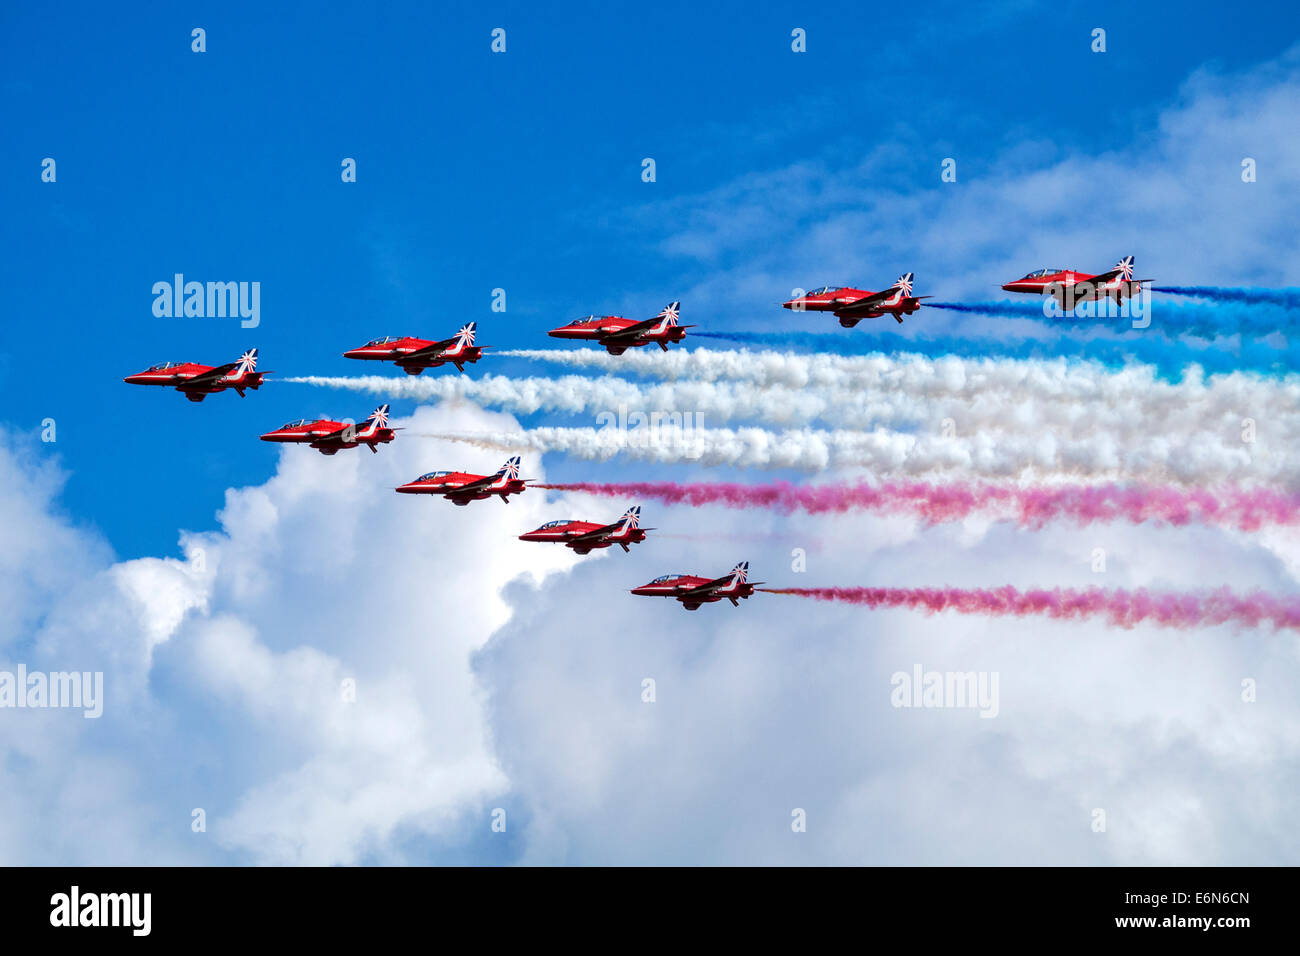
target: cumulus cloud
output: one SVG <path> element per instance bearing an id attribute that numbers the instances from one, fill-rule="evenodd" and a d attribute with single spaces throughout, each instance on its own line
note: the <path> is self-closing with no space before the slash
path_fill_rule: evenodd
<path id="1" fill-rule="evenodd" d="M 668 570 L 717 575 L 747 557 L 758 579 L 780 584 L 1153 586 L 1294 587 L 1287 545 L 1207 529 L 1057 528 L 1029 534 L 974 520 L 937 529 L 899 516 L 784 516 L 682 506 L 655 507 L 651 539 L 631 552 L 575 558 L 565 550 L 515 541 L 515 535 L 554 516 L 595 517 L 588 506 L 538 493 L 463 508 L 391 495 L 391 486 L 433 466 L 491 470 L 497 455 L 412 437 L 423 430 L 512 428 L 510 419 L 465 405 L 422 409 L 382 454 L 327 457 L 291 447 L 267 483 L 229 491 L 215 530 L 181 537 L 182 559 L 102 560 L 47 603 L 31 644 L 9 648 L 4 666 L 103 668 L 109 701 L 99 722 L 64 711 L 5 712 L 2 851 L 7 861 L 347 863 L 463 859 L 538 862 L 1284 862 L 1298 849 L 1283 838 L 1296 762 L 1297 705 L 1280 689 L 1299 676 L 1293 640 L 1216 628 L 1184 634 L 1038 621 L 993 622 L 810 605 L 774 594 L 686 613 L 672 602 L 632 597 L 626 590 Z M 903 710 L 890 705 L 891 676 L 914 668 L 999 673 L 999 716 L 989 721 L 968 710 Z M 24 507 L 82 552 L 87 534 L 35 509 Z M 501 806 L 518 842 L 493 841 L 488 814 Z M 1104 577 L 1088 565 L 1097 546 L 1109 554 Z M 189 831 L 194 807 L 207 811 L 207 833 Z M 1241 680 L 1258 681 L 1259 701 L 1242 702 Z M 808 833 L 790 832 L 793 810 L 807 811 Z M 1107 833 L 1091 832 L 1093 809 L 1107 812 Z M 35 486 L 52 473 L 15 464 Z M 807 552 L 807 571 L 793 568 L 793 548 Z M 655 680 L 655 703 L 642 702 L 646 678 Z M 341 699 L 346 680 L 355 681 L 356 704 Z"/>
<path id="2" fill-rule="evenodd" d="M 1035 620 L 987 620 L 819 605 L 773 594 L 692 612 L 626 590 L 668 570 L 717 574 L 748 557 L 754 578 L 787 585 L 1154 587 L 1295 590 L 1300 547 L 1290 529 L 1252 537 L 1209 528 L 1051 527 L 1031 532 L 972 519 L 935 528 L 898 515 L 789 516 L 671 505 L 645 515 L 659 530 L 630 554 L 574 555 L 514 537 L 552 517 L 602 517 L 538 491 L 464 508 L 394 495 L 390 488 L 432 468 L 495 469 L 498 450 L 426 437 L 437 434 L 520 435 L 515 420 L 454 399 L 416 412 L 397 441 L 376 456 L 284 449 L 269 481 L 229 491 L 212 530 L 181 534 L 179 555 L 117 562 L 105 542 L 58 511 L 59 474 L 40 448 L 2 440 L 0 668 L 104 670 L 106 707 L 98 721 L 67 710 L 0 711 L 0 858 L 10 863 L 313 863 L 495 861 L 598 863 L 1295 863 L 1300 663 L 1293 637 L 1221 627 L 1181 632 Z M 1196 77 L 1149 138 L 1115 152 L 915 195 L 867 189 L 863 172 L 806 163 L 681 200 L 684 226 L 664 247 L 718 272 L 690 293 L 702 302 L 754 302 L 829 270 L 850 278 L 902 257 L 949 295 L 987 287 L 988 275 L 1073 255 L 1104 264 L 1132 250 L 1152 273 L 1209 282 L 1295 282 L 1294 262 L 1271 255 L 1295 223 L 1295 62 L 1290 58 L 1246 78 Z M 1020 435 L 1017 455 L 1074 473 L 1127 475 L 1166 469 L 1200 479 L 1225 448 L 1169 432 L 1147 453 L 1096 443 L 1066 450 L 1037 435 Z M 972 709 L 894 707 L 893 678 L 915 668 L 999 675 L 998 717 L 985 719 Z M 975 444 L 914 449 L 917 436 L 885 433 L 851 439 L 884 462 L 916 460 L 961 476 L 1005 473 L 994 449 Z M 830 458 L 833 444 L 785 447 L 757 429 L 752 441 L 723 435 L 721 462 L 743 463 L 757 449 Z M 912 249 L 895 248 L 876 224 L 911 222 Z M 1241 184 L 1238 153 L 1260 159 L 1260 182 Z M 506 809 L 510 837 L 489 831 L 492 808 Z M 192 809 L 206 810 L 207 832 L 191 831 Z M 807 812 L 807 833 L 791 832 L 793 811 Z M 545 478 L 537 453 L 526 472 Z M 1099 196 L 1081 214 L 1076 196 Z"/>
<path id="3" fill-rule="evenodd" d="M 1293 829 L 1297 711 L 1287 691 L 1297 676 L 1297 644 L 1291 636 L 1216 628 L 1185 635 L 1039 622 L 981 622 L 820 606 L 760 593 L 739 610 L 722 604 L 692 613 L 650 598 L 571 627 L 564 612 L 594 589 L 616 591 L 670 570 L 719 573 L 746 556 L 756 577 L 786 583 L 980 586 L 1011 579 L 1023 585 L 1197 587 L 1211 583 L 1294 591 L 1298 549 L 1290 530 L 1245 539 L 1209 529 L 1049 528 L 1031 535 L 977 522 L 924 530 L 900 518 L 825 519 L 673 508 L 654 518 L 661 527 L 685 520 L 698 534 L 694 549 L 651 561 L 653 541 L 627 561 L 588 568 L 529 599 L 479 657 L 501 758 L 517 801 L 529 807 L 529 862 L 938 863 L 1290 863 L 1300 851 Z M 1132 251 L 1145 275 L 1228 284 L 1296 284 L 1296 263 L 1275 254 L 1297 213 L 1293 108 L 1300 84 L 1295 55 L 1245 76 L 1197 75 L 1149 135 L 1099 155 L 1078 154 L 1036 170 L 1011 157 L 987 176 L 914 193 L 888 186 L 884 151 L 849 169 L 816 160 L 753 174 L 706 193 L 650 204 L 630 228 L 679 221 L 661 249 L 698 271 L 683 301 L 710 303 L 710 316 L 753 325 L 793 288 L 828 282 L 887 281 L 906 267 L 939 296 L 989 296 L 995 279 L 1042 265 L 1105 265 Z M 1290 470 L 1265 467 L 1238 441 L 1190 439 L 1161 413 L 1149 416 L 1143 441 L 1060 445 L 1024 430 L 1008 451 L 1060 474 L 1152 474 L 1193 484 L 1232 472 L 1289 483 Z M 829 437 L 721 428 L 696 459 L 652 447 L 634 453 L 639 460 L 821 469 L 837 463 Z M 990 721 L 964 710 L 894 708 L 890 677 L 919 663 L 929 669 L 999 673 L 1002 712 Z M 590 429 L 535 429 L 491 436 L 504 444 L 605 460 L 617 449 Z M 843 438 L 872 456 L 840 459 L 859 468 L 908 460 L 906 436 Z M 994 451 L 970 445 L 939 461 L 951 476 L 1004 475 Z M 639 374 L 709 376 L 691 357 L 636 357 L 624 367 Z M 813 365 L 791 366 L 744 364 L 742 376 L 799 387 Z M 1273 182 L 1241 183 L 1242 157 L 1267 156 Z M 1000 333 L 1000 320 L 934 318 L 974 335 Z M 791 833 L 791 811 L 807 810 L 808 833 Z M 1106 415 L 1105 401 L 1093 393 L 1077 407 Z M 794 547 L 809 553 L 805 575 L 791 568 Z M 878 224 L 907 222 L 908 244 Z M 656 703 L 642 702 L 645 679 L 655 680 Z M 776 314 L 764 327 L 809 322 Z M 1090 569 L 1099 549 L 1107 570 Z M 1201 409 L 1199 428 L 1217 416 Z"/>
<path id="4" fill-rule="evenodd" d="M 786 542 L 737 550 L 727 534 L 764 518 L 675 508 L 655 518 L 660 525 L 688 520 L 714 537 L 696 553 L 650 558 L 652 542 L 631 562 L 609 562 L 560 581 L 529 601 L 479 657 L 479 668 L 490 688 L 498 752 L 518 799 L 530 809 L 527 862 L 672 863 L 1126 863 L 1287 862 L 1299 849 L 1286 823 L 1300 750 L 1294 742 L 1300 711 L 1285 689 L 1298 674 L 1294 638 L 1214 627 L 1185 638 L 1145 627 L 1127 631 L 1043 622 L 993 622 L 812 607 L 795 599 L 759 593 L 738 610 L 724 604 L 689 612 L 658 598 L 588 616 L 587 626 L 576 629 L 564 611 L 593 590 L 615 593 L 665 571 L 720 573 L 744 555 L 759 579 L 902 585 L 987 582 L 1008 577 L 1040 583 L 1194 586 L 1204 573 L 1196 553 L 1216 553 L 1215 580 L 1294 586 L 1267 550 L 1201 530 L 1153 535 L 1118 529 L 1011 536 L 997 529 L 959 533 L 886 529 L 887 521 L 804 519 L 785 531 Z M 927 670 L 998 674 L 1000 712 L 989 720 L 968 709 L 903 709 L 891 705 L 894 673 Z M 791 570 L 790 549 L 819 536 L 830 543 L 802 575 Z M 1087 562 L 1094 545 L 1109 549 L 1108 571 L 1095 576 Z M 1243 703 L 1241 681 L 1252 678 L 1270 691 L 1254 703 Z M 807 834 L 790 830 L 796 808 L 808 814 Z M 1106 831 L 1092 831 L 1095 809 L 1105 812 Z M 642 701 L 646 679 L 654 680 L 655 703 Z"/>
<path id="5" fill-rule="evenodd" d="M 183 557 L 116 562 L 91 532 L 74 528 L 52 511 L 59 478 L 53 466 L 29 465 L 34 449 L 0 450 L 7 488 L 5 506 L 24 519 L 6 524 L 5 557 L 29 576 L 23 593 L 10 595 L 16 619 L 38 622 L 26 639 L 6 642 L 0 668 L 104 671 L 106 701 L 98 721 L 69 710 L 4 711 L 0 716 L 6 803 L 0 846 L 8 862 L 130 863 L 204 860 L 328 864 L 388 859 L 418 834 L 459 844 L 489 837 L 489 797 L 507 787 L 489 742 L 469 658 L 511 614 L 500 589 L 516 577 L 538 582 L 572 565 L 570 552 L 517 541 L 515 536 L 553 516 L 541 494 L 519 496 L 506 508 L 491 500 L 469 508 L 397 496 L 392 487 L 436 465 L 493 470 L 496 457 L 432 442 L 399 440 L 376 456 L 353 454 L 328 458 L 298 447 L 284 450 L 275 476 L 262 485 L 230 490 L 215 531 L 181 535 Z M 464 405 L 436 413 L 440 426 L 507 427 L 511 420 Z M 190 832 L 195 807 L 206 811 L 207 833 Z M 436 417 L 427 409 L 406 424 L 418 428 Z"/>

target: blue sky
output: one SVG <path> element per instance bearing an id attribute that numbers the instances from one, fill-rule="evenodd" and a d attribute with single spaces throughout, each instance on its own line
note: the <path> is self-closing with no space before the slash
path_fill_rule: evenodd
<path id="1" fill-rule="evenodd" d="M 289 418 L 326 413 L 361 418 L 371 399 L 278 383 L 243 401 L 226 394 L 192 407 L 177 394 L 124 386 L 120 377 L 163 359 L 225 362 L 256 344 L 264 366 L 283 374 L 354 374 L 339 352 L 378 334 L 443 335 L 474 318 L 485 344 L 544 348 L 544 329 L 569 315 L 610 310 L 648 316 L 731 261 L 679 253 L 664 245 L 682 225 L 683 202 L 747 175 L 810 160 L 846 166 L 888 144 L 873 186 L 903 194 L 938 190 L 937 160 L 957 156 L 962 180 L 974 181 L 1024 148 L 1029 163 L 1138 141 L 1190 72 L 1208 63 L 1228 71 L 1278 55 L 1295 35 L 1291 4 L 1224 19 L 1215 5 L 1017 4 L 987 13 L 962 4 L 865 10 L 860 4 L 568 5 L 564 16 L 532 4 L 385 5 L 137 4 L 121 10 L 86 4 L 6 9 L 0 60 L 4 96 L 5 270 L 9 305 L 0 352 L 8 424 L 34 436 L 45 417 L 57 420 L 57 453 L 70 476 L 62 502 L 77 519 L 100 527 L 122 557 L 171 552 L 179 528 L 209 528 L 224 489 L 264 479 L 279 453 L 255 436 Z M 262 326 L 244 331 L 233 320 L 154 318 L 150 285 L 177 272 L 201 280 L 260 280 Z M 774 304 L 796 283 L 872 281 L 874 276 L 792 275 L 739 299 L 685 298 L 684 319 L 712 329 L 784 323 Z M 879 223 L 905 256 L 907 223 Z M 1091 27 L 1107 28 L 1108 53 L 1089 52 Z M 790 29 L 807 29 L 809 53 L 790 53 Z M 342 157 L 358 159 L 358 183 L 340 183 Z M 507 54 L 489 53 L 489 32 L 507 28 Z M 207 53 L 189 51 L 191 27 L 207 29 Z M 492 288 L 507 289 L 508 313 L 489 312 Z M 58 183 L 39 181 L 44 156 L 57 159 Z M 640 182 L 640 160 L 655 157 L 657 183 Z M 499 360 L 492 370 L 530 371 Z"/>
<path id="2" fill-rule="evenodd" d="M 756 577 L 779 585 L 1229 587 L 1293 594 L 1300 585 L 1300 538 L 1290 526 L 1245 533 L 1209 526 L 921 521 L 899 514 L 797 515 L 644 503 L 654 537 L 631 553 L 575 555 L 514 539 L 549 518 L 615 516 L 626 503 L 557 491 L 458 508 L 389 491 L 423 471 L 505 458 L 431 434 L 594 424 L 591 414 L 509 413 L 502 403 L 392 401 L 407 429 L 391 447 L 330 457 L 258 442 L 259 433 L 299 416 L 363 417 L 381 398 L 283 378 L 401 373 L 342 359 L 341 351 L 383 334 L 444 335 L 477 320 L 480 345 L 564 349 L 545 330 L 590 311 L 649 317 L 675 298 L 699 330 L 805 333 L 882 348 L 870 388 L 839 378 L 789 398 L 863 410 L 860 430 L 899 447 L 952 417 L 958 436 L 935 457 L 786 471 L 549 455 L 524 467 L 551 480 L 845 478 L 1079 480 L 1152 476 L 1184 489 L 1232 479 L 1295 490 L 1300 432 L 1281 334 L 1249 343 L 1265 376 L 1225 376 L 1204 387 L 1188 356 L 1232 368 L 1234 304 L 1197 308 L 1226 331 L 1214 340 L 1088 327 L 937 310 L 851 332 L 777 307 L 795 286 L 887 283 L 913 269 L 922 295 L 1000 298 L 999 283 L 1041 265 L 1104 268 L 1126 253 L 1164 284 L 1300 285 L 1297 8 L 1276 2 L 1226 17 L 1218 4 L 887 5 L 829 4 L 176 4 L 9 6 L 0 14 L 4 279 L 8 309 L 0 340 L 0 666 L 105 671 L 109 695 L 102 721 L 67 711 L 0 711 L 0 861 L 46 863 L 789 863 L 1294 863 L 1299 679 L 1292 639 L 1263 629 L 1122 630 L 1103 623 L 872 611 L 769 595 L 693 613 L 625 591 L 665 571 L 711 572 L 748 557 Z M 175 392 L 123 385 L 122 377 L 161 360 L 230 361 L 252 345 L 277 376 L 257 394 L 191 403 Z M 891 674 L 917 666 L 1003 675 L 1000 717 L 900 710 L 888 704 Z M 154 317 L 152 284 L 181 272 L 190 280 L 261 282 L 261 322 Z M 1122 346 L 1187 376 L 1055 361 L 982 362 L 981 349 L 1024 352 L 1028 334 L 1055 335 L 1044 355 Z M 783 378 L 759 387 L 730 367 L 717 381 L 742 407 L 706 425 L 781 425 Z M 468 373 L 547 379 L 600 372 L 492 356 Z M 787 371 L 805 357 L 772 340 L 758 360 Z M 807 839 L 791 837 L 791 807 L 809 810 Z M 1097 806 L 1116 821 L 1104 840 L 1088 827 Z M 1242 678 L 1260 678 L 1258 707 L 1239 700 Z M 1243 449 L 1241 416 L 1258 418 L 1259 442 Z M 506 836 L 486 825 L 496 807 L 510 810 Z M 942 158 L 958 159 L 958 183 L 940 183 Z M 1242 156 L 1258 159 L 1258 183 L 1240 180 Z M 189 829 L 194 807 L 210 812 L 205 837 Z M 339 181 L 344 157 L 357 159 L 358 183 Z M 489 52 L 494 27 L 507 29 L 507 53 Z M 646 676 L 659 680 L 655 708 L 640 697 Z M 790 52 L 793 28 L 807 30 L 808 53 Z M 1107 53 L 1090 52 L 1092 28 L 1107 30 Z M 42 158 L 57 160 L 57 183 L 40 182 Z M 207 53 L 190 52 L 192 28 L 206 29 Z M 646 376 L 637 387 L 703 387 Z M 1091 565 L 1099 546 L 1111 557 L 1105 579 Z M 641 182 L 642 158 L 656 159 L 657 182 Z M 57 443 L 38 440 L 45 418 L 56 420 Z"/>

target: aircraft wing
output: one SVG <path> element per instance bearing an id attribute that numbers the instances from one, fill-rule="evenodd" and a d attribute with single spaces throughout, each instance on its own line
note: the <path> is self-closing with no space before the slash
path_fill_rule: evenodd
<path id="1" fill-rule="evenodd" d="M 1052 293 L 1059 298 L 1068 298 L 1072 300 L 1077 300 L 1083 295 L 1097 292 L 1106 284 L 1121 276 L 1122 270 L 1114 269 L 1105 273 L 1097 275 L 1090 279 L 1075 283 L 1072 287 L 1060 283 L 1059 290 Z M 1143 282 L 1154 281 L 1147 279 L 1129 279 L 1124 282 L 1130 290 Z"/>
<path id="2" fill-rule="evenodd" d="M 186 380 L 175 387 L 181 390 L 190 390 L 208 387 L 215 384 L 228 373 L 237 367 L 239 363 L 231 363 L 215 367 Z"/>
<path id="3" fill-rule="evenodd" d="M 449 498 L 461 495 L 472 494 L 484 490 L 498 477 L 494 475 L 492 476 L 485 476 L 443 493 Z"/>
<path id="4" fill-rule="evenodd" d="M 840 314 L 849 314 L 870 312 L 878 310 L 883 302 L 896 294 L 898 290 L 896 286 L 892 288 L 873 293 L 846 304 L 835 306 L 835 313 Z M 905 296 L 905 299 L 913 299 L 929 298 L 933 296 Z"/>
<path id="5" fill-rule="evenodd" d="M 318 435 L 311 435 L 311 440 L 313 443 L 344 444 L 348 441 L 348 434 L 355 435 L 356 430 L 356 426 L 345 425 L 333 431 Z"/>
<path id="6" fill-rule="evenodd" d="M 718 589 L 731 583 L 733 576 L 729 574 L 725 576 L 677 593 L 673 596 L 680 598 L 703 597 L 711 594 Z"/>
<path id="7" fill-rule="evenodd" d="M 894 293 L 892 289 L 871 294 L 842 305 L 836 303 L 834 311 L 841 312 L 871 311 L 881 302 Z"/>
<path id="8" fill-rule="evenodd" d="M 419 349 L 401 356 L 395 359 L 396 365 L 433 360 L 455 344 L 455 338 L 432 343 Z"/>
<path id="9" fill-rule="evenodd" d="M 1075 283 L 1072 287 L 1069 287 L 1068 294 L 1074 297 L 1086 292 L 1095 291 L 1108 282 L 1120 275 L 1120 269 L 1114 269 L 1105 273 L 1097 275 L 1090 279 Z"/>
<path id="10" fill-rule="evenodd" d="M 613 332 L 605 333 L 598 333 L 601 342 L 634 339 L 659 324 L 661 318 L 657 317 L 652 319 L 646 320 Z"/>
<path id="11" fill-rule="evenodd" d="M 618 530 L 620 523 L 607 525 L 575 536 L 571 538 L 566 539 L 565 543 L 576 543 L 597 542 L 608 536 Z"/>

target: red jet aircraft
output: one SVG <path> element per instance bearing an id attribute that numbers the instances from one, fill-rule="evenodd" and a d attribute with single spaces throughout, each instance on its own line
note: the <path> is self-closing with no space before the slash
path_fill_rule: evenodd
<path id="1" fill-rule="evenodd" d="M 695 326 L 678 324 L 680 302 L 673 302 L 654 318 L 640 322 L 617 316 L 590 316 L 573 321 L 547 333 L 552 337 L 570 339 L 594 340 L 612 355 L 620 355 L 630 347 L 639 347 L 654 343 L 666 352 L 670 343 L 680 342 L 685 336 L 685 330 Z"/>
<path id="2" fill-rule="evenodd" d="M 899 277 L 893 286 L 881 292 L 873 292 L 847 287 L 825 287 L 808 292 L 782 304 L 785 308 L 797 311 L 831 311 L 838 319 L 843 327 L 852 328 L 864 318 L 875 318 L 889 313 L 901 324 L 904 316 L 914 314 L 920 306 L 920 300 L 931 296 L 912 296 L 913 273 L 909 272 Z"/>
<path id="3" fill-rule="evenodd" d="M 143 372 L 125 377 L 123 381 L 130 384 L 171 386 L 182 392 L 190 401 L 201 402 L 208 394 L 233 389 L 243 398 L 245 389 L 259 390 L 265 376 L 273 373 L 256 371 L 258 350 L 254 348 L 244 353 L 237 362 L 214 367 L 189 362 L 181 363 L 167 362 L 153 366 Z"/>
<path id="4" fill-rule="evenodd" d="M 395 489 L 398 493 L 415 494 L 440 494 L 457 505 L 464 506 L 474 500 L 483 500 L 497 495 L 508 505 L 508 496 L 526 490 L 527 479 L 519 479 L 520 457 L 516 456 L 509 459 L 495 475 L 488 476 L 450 471 L 444 471 L 428 473 Z"/>
<path id="5" fill-rule="evenodd" d="M 692 575 L 678 574 L 667 574 L 639 587 L 631 589 L 631 593 L 644 596 L 661 596 L 675 598 L 688 610 L 695 610 L 703 603 L 710 603 L 728 599 L 734 606 L 739 606 L 739 599 L 746 599 L 754 593 L 755 587 L 763 582 L 747 583 L 748 561 L 741 561 L 727 576 L 712 580 Z"/>
<path id="6" fill-rule="evenodd" d="M 388 427 L 389 404 L 382 404 L 360 425 L 356 425 L 323 419 L 317 420 L 300 420 L 287 423 L 279 428 L 260 436 L 263 441 L 287 443 L 304 443 L 326 455 L 332 455 L 343 449 L 366 445 L 375 454 L 378 444 L 391 442 L 395 437 L 395 429 Z"/>
<path id="7" fill-rule="evenodd" d="M 1154 281 L 1133 279 L 1134 257 L 1130 255 L 1120 260 L 1112 270 L 1096 275 L 1069 269 L 1040 269 L 1002 286 L 1003 291 L 1051 295 L 1067 312 L 1078 302 L 1113 298 L 1118 305 L 1124 297 L 1132 297 L 1141 293 L 1141 283 Z"/>
<path id="8" fill-rule="evenodd" d="M 386 337 L 370 341 L 364 346 L 346 351 L 342 356 L 354 359 L 392 361 L 410 375 L 417 375 L 427 368 L 435 368 L 450 363 L 463 373 L 465 363 L 477 363 L 487 347 L 474 346 L 476 323 L 472 322 L 465 326 L 450 340 L 434 341 L 411 337 Z"/>
<path id="9" fill-rule="evenodd" d="M 520 540 L 562 543 L 582 556 L 594 549 L 603 549 L 615 544 L 621 546 L 625 552 L 629 552 L 629 544 L 645 541 L 647 529 L 640 527 L 640 506 L 632 506 L 615 524 L 603 525 L 588 522 L 565 519 L 548 522 L 537 529 L 519 536 Z"/>

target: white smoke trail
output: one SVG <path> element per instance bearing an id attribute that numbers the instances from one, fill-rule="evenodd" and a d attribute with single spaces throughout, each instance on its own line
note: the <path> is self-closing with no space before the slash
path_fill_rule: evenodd
<path id="1" fill-rule="evenodd" d="M 644 384 L 612 377 L 427 377 L 298 378 L 285 380 L 415 399 L 463 399 L 521 414 L 548 412 L 593 416 L 621 409 L 689 415 L 694 424 L 753 422 L 788 428 L 818 423 L 843 430 L 885 427 L 906 432 L 1031 439 L 1067 448 L 1080 441 L 1110 442 L 1134 455 L 1147 448 L 1178 444 L 1189 457 L 1203 447 L 1223 446 L 1254 459 L 1287 458 L 1300 443 L 1300 377 L 1273 378 L 1240 371 L 1206 378 L 1192 372 L 1177 384 L 1161 380 L 1149 366 L 1131 366 L 1114 372 L 1096 364 L 1046 360 L 888 358 L 880 356 L 855 359 L 857 365 L 830 371 L 802 387 L 767 383 L 692 381 Z M 733 352 L 725 361 L 758 374 L 767 359 Z"/>
<path id="2" fill-rule="evenodd" d="M 506 350 L 495 354 L 501 357 L 511 357 L 609 373 L 622 373 L 671 381 L 684 380 L 708 382 L 727 380 L 751 382 L 761 387 L 782 386 L 799 389 L 814 384 L 853 384 L 854 376 L 869 370 L 880 356 L 807 355 L 775 351 L 725 350 L 697 348 L 689 351 L 678 349 L 667 352 L 630 351 L 618 357 L 595 349 Z"/>
<path id="3" fill-rule="evenodd" d="M 836 425 L 869 422 L 888 424 L 925 423 L 948 416 L 972 429 L 995 428 L 1028 402 L 1044 408 L 1059 406 L 1042 426 L 1114 427 L 1093 417 L 1107 408 L 1129 421 L 1157 416 L 1162 422 L 1182 410 L 1185 423 L 1205 422 L 1239 412 L 1242 418 L 1270 419 L 1300 410 L 1300 375 L 1273 376 L 1241 371 L 1206 376 L 1193 366 L 1179 383 L 1162 379 L 1153 366 L 1136 364 L 1113 370 L 1099 363 L 1060 359 L 930 358 L 918 355 L 843 356 L 699 349 L 662 354 L 613 356 L 592 350 L 514 352 L 521 357 L 539 357 L 599 369 L 626 367 L 629 372 L 694 383 L 747 382 L 773 393 L 786 403 L 792 391 L 823 396 L 827 411 L 809 419 Z M 754 419 L 781 424 L 800 423 L 799 408 L 817 407 L 813 402 L 795 405 L 784 418 L 753 414 Z M 750 402 L 755 392 L 741 389 L 741 402 Z M 935 403 L 921 409 L 906 400 L 924 400 Z M 990 409 L 993 402 L 1008 402 L 1010 406 Z M 723 403 L 715 410 L 725 414 L 731 409 Z"/>
<path id="4" fill-rule="evenodd" d="M 906 478 L 932 480 L 977 478 L 1027 481 L 1136 479 L 1194 487 L 1220 482 L 1273 483 L 1300 488 L 1300 468 L 1289 449 L 1267 456 L 1250 443 L 1204 435 L 1194 441 L 1157 436 L 1136 446 L 1104 434 L 1062 445 L 1049 435 L 1019 434 L 946 437 L 885 431 L 728 429 L 641 428 L 545 428 L 475 435 L 437 434 L 425 436 L 520 452 L 561 453 L 585 460 L 608 460 L 618 456 L 636 461 L 677 462 L 759 469 L 788 469 L 816 472 L 834 469 L 861 470 L 860 478 L 884 480 Z"/>

